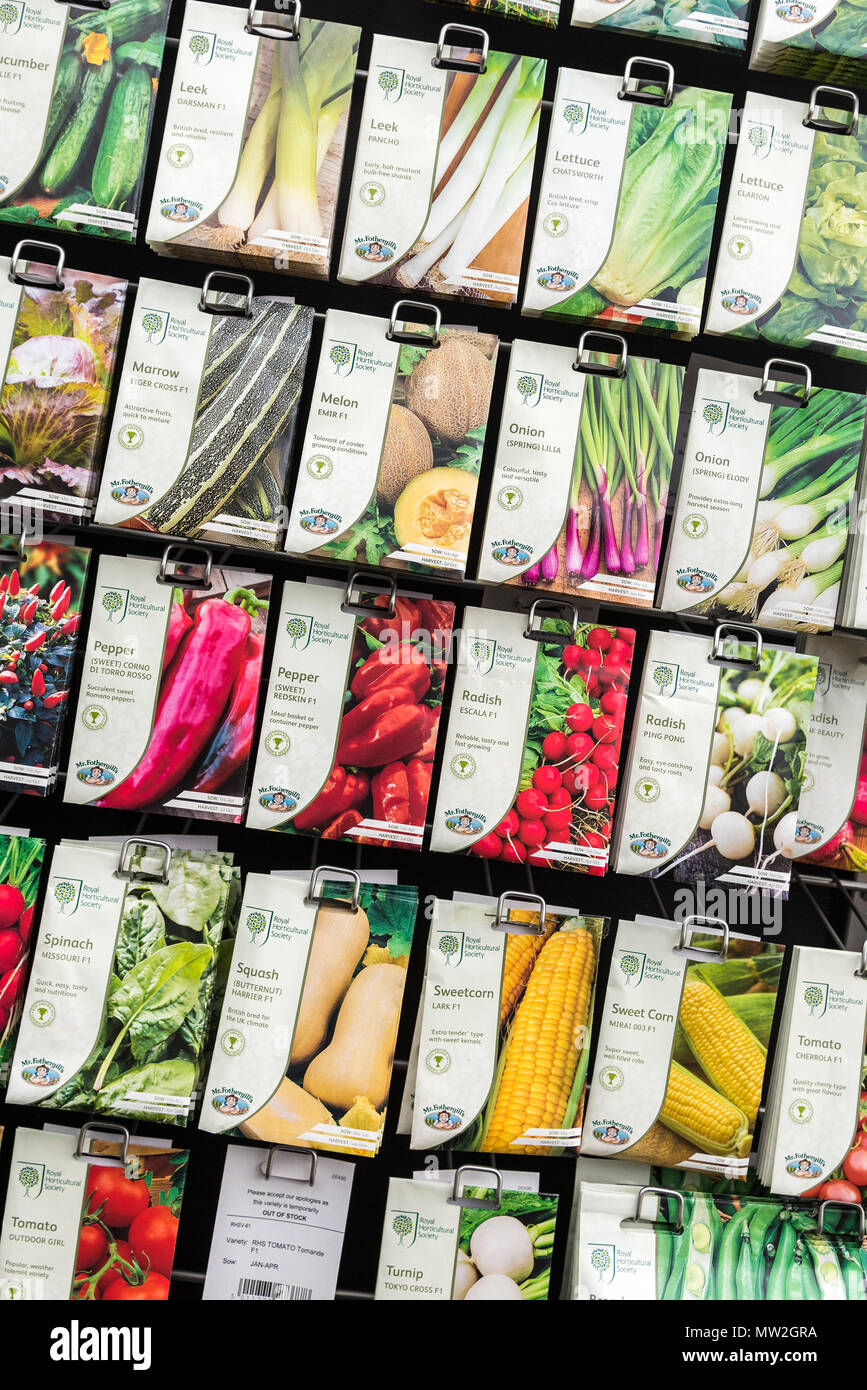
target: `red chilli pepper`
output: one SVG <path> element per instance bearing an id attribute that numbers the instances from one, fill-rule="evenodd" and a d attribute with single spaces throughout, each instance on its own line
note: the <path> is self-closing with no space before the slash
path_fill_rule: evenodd
<path id="1" fill-rule="evenodd" d="M 68 691 L 57 692 L 46 697 L 43 702 L 43 709 L 50 709 L 66 701 L 68 697 Z"/>
<path id="2" fill-rule="evenodd" d="M 420 700 L 430 687 L 430 669 L 427 661 L 418 649 L 407 645 L 396 647 L 384 646 L 371 654 L 357 671 L 351 682 L 350 689 L 357 699 L 361 700 L 379 690 L 400 686 L 408 690 L 415 701 Z"/>
<path id="3" fill-rule="evenodd" d="M 196 784 L 196 790 L 203 792 L 214 792 L 225 783 L 249 757 L 254 733 L 263 654 L 264 638 L 252 633 L 247 639 L 238 676 L 230 704 L 205 756 Z"/>
<path id="4" fill-rule="evenodd" d="M 47 635 L 45 631 L 41 631 L 30 638 L 23 644 L 24 651 L 32 652 L 38 649 L 45 641 Z"/>
<path id="5" fill-rule="evenodd" d="M 9 597 L 14 598 L 20 593 L 20 580 L 17 570 L 12 570 L 9 575 L 7 590 Z"/>
<path id="6" fill-rule="evenodd" d="M 61 596 L 52 604 L 50 611 L 52 619 L 58 621 L 64 616 L 69 607 L 71 599 L 71 589 L 67 586 Z"/>
<path id="7" fill-rule="evenodd" d="M 34 598 L 23 605 L 19 614 L 18 620 L 28 626 L 35 616 L 38 606 L 38 599 Z"/>
<path id="8" fill-rule="evenodd" d="M 369 791 L 369 781 L 366 775 L 348 773 L 344 767 L 335 765 L 322 790 L 314 800 L 293 818 L 293 826 L 299 831 L 309 831 L 326 825 L 345 812 L 359 807 L 365 800 Z"/>
<path id="9" fill-rule="evenodd" d="M 31 693 L 36 697 L 40 697 L 44 695 L 45 691 L 45 681 L 41 669 L 37 668 L 33 675 L 31 683 Z"/>
<path id="10" fill-rule="evenodd" d="M 181 603 L 174 602 L 171 609 L 164 652 L 162 669 L 164 673 L 176 654 L 183 639 L 193 626 L 193 620 Z"/>
<path id="11" fill-rule="evenodd" d="M 414 754 L 424 742 L 427 722 L 424 707 L 415 703 L 406 687 L 397 686 L 378 691 L 364 699 L 343 717 L 336 758 L 340 763 L 358 767 L 381 767 Z"/>
<path id="12" fill-rule="evenodd" d="M 70 636 L 76 632 L 80 622 L 80 613 L 75 613 L 62 625 L 60 630 L 63 635 Z"/>
<path id="13" fill-rule="evenodd" d="M 66 587 L 65 581 L 59 580 L 52 588 L 49 594 L 49 603 L 52 604 L 56 602 L 64 591 Z"/>
<path id="14" fill-rule="evenodd" d="M 199 603 L 193 628 L 164 679 L 147 750 L 131 774 L 99 804 L 120 809 L 138 809 L 159 802 L 183 780 L 204 749 L 235 685 L 251 623 L 250 616 L 244 609 L 219 597 Z"/>
<path id="15" fill-rule="evenodd" d="M 12 671 L 7 670 L 0 673 L 0 684 L 12 685 L 18 683 L 18 676 Z"/>
<path id="16" fill-rule="evenodd" d="M 334 820 L 321 834 L 321 839 L 336 840 L 345 838 L 351 830 L 362 823 L 363 817 L 358 811 L 353 809 L 343 813 Z"/>

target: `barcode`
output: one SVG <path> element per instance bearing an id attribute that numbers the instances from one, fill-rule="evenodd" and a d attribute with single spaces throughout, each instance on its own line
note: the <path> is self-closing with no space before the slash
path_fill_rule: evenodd
<path id="1" fill-rule="evenodd" d="M 241 1278 L 238 1285 L 238 1298 L 243 1299 L 284 1300 L 312 1300 L 312 1288 L 279 1282 L 267 1281 L 250 1278 Z"/>

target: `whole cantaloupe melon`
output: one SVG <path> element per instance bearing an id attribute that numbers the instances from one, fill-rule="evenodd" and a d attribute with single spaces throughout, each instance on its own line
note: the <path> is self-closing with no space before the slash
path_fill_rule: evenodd
<path id="1" fill-rule="evenodd" d="M 401 492 L 411 480 L 432 467 L 433 461 L 433 448 L 427 429 L 418 416 L 404 406 L 393 404 L 390 413 L 377 485 L 377 498 L 381 505 L 393 507 Z"/>
<path id="2" fill-rule="evenodd" d="M 447 336 L 438 348 L 429 350 L 415 365 L 406 385 L 406 404 L 432 432 L 445 442 L 457 443 L 471 431 L 486 423 L 494 374 L 493 362 L 471 341 L 471 334 Z"/>

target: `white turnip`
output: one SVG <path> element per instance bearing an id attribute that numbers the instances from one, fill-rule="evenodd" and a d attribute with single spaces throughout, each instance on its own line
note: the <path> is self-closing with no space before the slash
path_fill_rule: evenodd
<path id="1" fill-rule="evenodd" d="M 526 1227 L 515 1217 L 504 1215 L 489 1218 L 476 1228 L 471 1238 L 470 1253 L 473 1262 L 481 1275 L 506 1275 L 518 1282 L 524 1280 L 532 1273 L 534 1262 L 533 1244 Z"/>
<path id="2" fill-rule="evenodd" d="M 516 1301 L 523 1301 L 523 1296 L 517 1283 L 510 1277 L 500 1274 L 491 1274 L 480 1279 L 472 1285 L 466 1294 L 464 1301 L 479 1300 Z"/>
<path id="3" fill-rule="evenodd" d="M 465 1299 L 471 1287 L 478 1281 L 479 1277 L 476 1267 L 465 1252 L 459 1247 L 452 1293 L 452 1301 L 460 1301 Z"/>
<path id="4" fill-rule="evenodd" d="M 739 700 L 745 701 L 750 704 L 755 704 L 761 697 L 764 691 L 764 682 L 757 678 L 749 677 L 740 683 L 737 690 L 737 695 Z"/>
<path id="5" fill-rule="evenodd" d="M 751 813 L 765 817 L 772 815 L 779 809 L 787 795 L 785 785 L 779 775 L 771 771 L 762 771 L 753 775 L 746 784 L 746 799 Z"/>

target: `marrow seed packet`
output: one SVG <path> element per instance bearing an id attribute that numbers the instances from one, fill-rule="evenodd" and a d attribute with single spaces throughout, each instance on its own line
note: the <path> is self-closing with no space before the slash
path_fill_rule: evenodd
<path id="1" fill-rule="evenodd" d="M 12 1301 L 166 1301 L 169 1295 L 189 1152 L 143 1136 L 113 1138 L 119 1127 L 104 1123 L 73 1130 L 58 1126 L 16 1129 L 0 1234 L 0 1298 Z"/>
<path id="2" fill-rule="evenodd" d="M 257 709 L 271 578 L 244 570 L 215 568 L 180 587 L 173 579 L 172 562 L 104 555 L 100 558 L 64 794 L 65 801 L 129 811 L 159 810 L 168 814 L 238 823 L 245 810 L 250 755 Z"/>
<path id="3" fill-rule="evenodd" d="M 317 896 L 309 882 L 253 873 L 247 875 L 238 931 L 204 1096 L 200 1127 L 210 1132 L 235 1134 L 266 1142 L 373 1156 L 380 1147 L 418 899 L 416 888 L 365 882 L 349 894 L 347 882 L 329 879 L 342 872 L 321 867 L 316 871 L 324 886 Z"/>
<path id="4" fill-rule="evenodd" d="M 9 1103 L 52 1109 L 88 1110 L 105 1117 L 123 1117 L 184 1126 L 189 1122 L 200 1082 L 220 946 L 232 879 L 231 854 L 130 841 L 124 846 L 62 841 L 53 852 L 7 1095 Z"/>
<path id="5" fill-rule="evenodd" d="M 285 485 L 314 312 L 286 300 L 254 295 L 250 279 L 225 273 L 219 282 L 238 287 L 218 294 L 184 285 L 146 279 L 140 280 L 124 358 L 95 517 L 96 523 L 246 547 L 276 549 L 282 533 Z"/>
<path id="6" fill-rule="evenodd" d="M 370 283 L 510 306 L 517 296 L 546 67 L 544 60 L 495 51 L 487 52 L 482 73 L 480 50 L 452 47 L 444 42 L 452 26 L 444 27 L 439 44 L 378 34 L 374 35 L 338 276 L 346 283 Z"/>
<path id="7" fill-rule="evenodd" d="M 471 534 L 496 361 L 497 338 L 466 329 L 434 328 L 427 334 L 414 331 L 412 343 L 390 336 L 389 320 L 328 309 L 285 546 L 294 556 L 313 556 L 462 578 Z M 427 318 L 429 305 L 416 306 Z M 404 301 L 405 316 L 413 309 Z"/>

